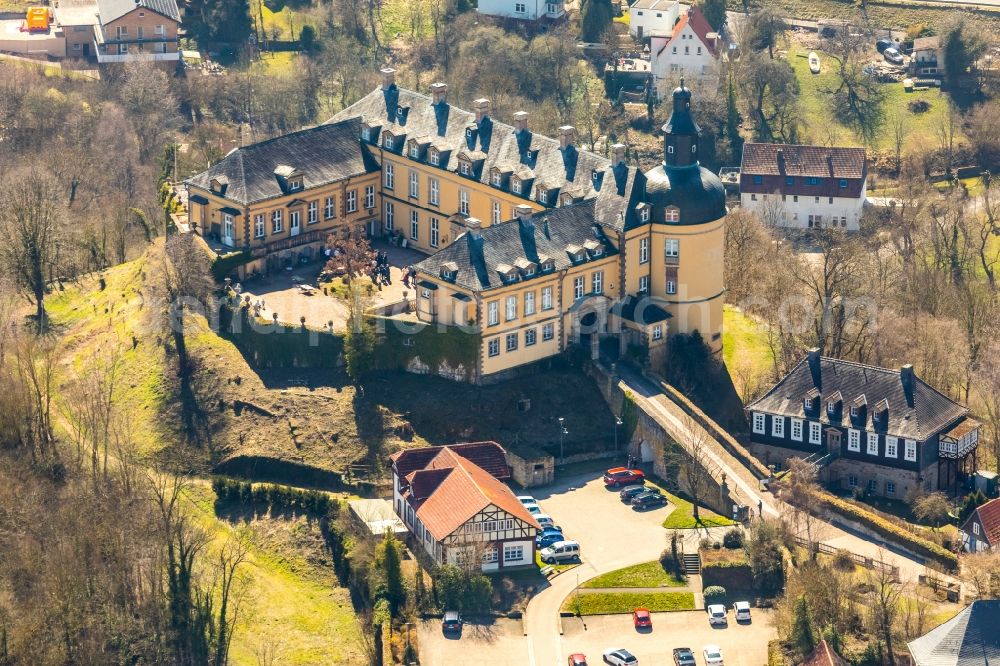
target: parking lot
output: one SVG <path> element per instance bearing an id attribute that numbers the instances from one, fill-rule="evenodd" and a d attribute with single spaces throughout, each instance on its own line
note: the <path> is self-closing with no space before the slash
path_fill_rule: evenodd
<path id="1" fill-rule="evenodd" d="M 606 648 L 625 647 L 638 657 L 640 666 L 666 666 L 672 663 L 672 650 L 676 647 L 690 647 L 694 652 L 699 666 L 705 665 L 702 650 L 708 644 L 721 646 L 726 666 L 761 666 L 767 663 L 767 642 L 776 637 L 769 610 L 753 609 L 753 623 L 740 625 L 730 619 L 728 627 L 710 628 L 705 611 L 693 611 L 653 614 L 653 628 L 651 632 L 639 633 L 631 626 L 631 615 L 593 616 L 582 619 L 563 618 L 564 635 L 559 638 L 561 657 L 557 666 L 562 666 L 570 653 L 581 652 L 587 655 L 589 664 L 602 664 L 601 655 Z M 442 635 L 440 620 L 428 620 L 419 626 L 421 664 L 428 666 L 443 666 L 454 664 L 469 666 L 556 666 L 556 664 L 535 664 L 529 652 L 529 639 L 523 636 L 519 620 L 498 620 L 489 625 L 466 624 L 460 638 Z"/>

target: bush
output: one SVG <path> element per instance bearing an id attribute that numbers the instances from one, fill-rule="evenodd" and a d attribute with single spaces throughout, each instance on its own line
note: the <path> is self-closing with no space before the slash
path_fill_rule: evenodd
<path id="1" fill-rule="evenodd" d="M 720 586 L 710 586 L 705 588 L 703 592 L 704 599 L 706 604 L 724 603 L 727 593 L 725 588 Z"/>
<path id="2" fill-rule="evenodd" d="M 733 528 L 725 533 L 723 540 L 723 545 L 728 549 L 738 549 L 743 547 L 744 541 L 744 535 L 742 530 L 738 528 Z"/>
<path id="3" fill-rule="evenodd" d="M 320 491 L 299 489 L 273 484 L 254 484 L 250 482 L 218 476 L 212 478 L 212 488 L 220 501 L 235 501 L 280 509 L 295 509 L 335 517 L 340 507 L 338 503 L 331 500 L 328 494 Z"/>

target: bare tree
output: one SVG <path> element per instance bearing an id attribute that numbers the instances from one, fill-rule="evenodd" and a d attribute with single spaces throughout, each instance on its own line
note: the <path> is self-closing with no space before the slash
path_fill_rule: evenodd
<path id="1" fill-rule="evenodd" d="M 977 599 L 993 599 L 1000 595 L 1000 552 L 987 552 L 964 555 L 960 560 L 962 577 L 971 586 L 971 590 Z"/>
<path id="2" fill-rule="evenodd" d="M 881 567 L 867 571 L 866 580 L 868 586 L 867 603 L 869 614 L 869 625 L 878 638 L 879 646 L 885 650 L 884 664 L 895 666 L 894 639 L 898 630 L 897 626 L 900 610 L 900 604 L 903 588 L 895 579 L 891 571 L 886 567 Z M 885 557 L 880 553 L 878 560 L 885 561 Z"/>
<path id="3" fill-rule="evenodd" d="M 712 478 L 712 472 L 716 467 L 711 458 L 710 449 L 710 435 L 692 418 L 686 415 L 681 421 L 686 440 L 667 447 L 665 461 L 668 469 L 673 468 L 677 470 L 677 478 L 681 489 L 687 492 L 693 504 L 693 515 L 696 522 L 700 522 L 699 509 L 707 494 Z"/>

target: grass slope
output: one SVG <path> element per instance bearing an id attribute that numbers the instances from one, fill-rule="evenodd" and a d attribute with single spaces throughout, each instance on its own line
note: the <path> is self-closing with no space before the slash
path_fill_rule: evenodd
<path id="1" fill-rule="evenodd" d="M 792 66 L 800 83 L 801 93 L 799 98 L 805 127 L 804 138 L 809 142 L 824 145 L 861 145 L 861 141 L 853 130 L 840 122 L 834 116 L 831 90 L 836 90 L 841 85 L 835 62 L 819 51 L 822 67 L 820 74 L 813 75 L 809 70 L 807 57 L 809 50 L 794 44 L 788 49 L 788 61 Z M 894 114 L 898 114 L 904 121 L 905 128 L 904 151 L 923 145 L 934 136 L 947 112 L 947 97 L 937 88 L 906 93 L 901 83 L 887 83 L 882 85 L 886 95 L 884 107 L 886 123 L 878 135 L 876 148 L 883 150 L 892 150 L 894 139 L 890 124 Z M 910 103 L 921 100 L 930 103 L 930 109 L 923 113 L 914 113 L 907 108 Z"/>
<path id="2" fill-rule="evenodd" d="M 581 616 L 630 613 L 637 608 L 645 608 L 652 612 L 695 610 L 694 595 L 690 592 L 658 592 L 624 593 L 614 593 L 587 593 L 570 596 L 563 605 L 563 612 L 579 612 Z"/>
<path id="3" fill-rule="evenodd" d="M 689 529 L 699 527 L 712 527 L 736 525 L 735 521 L 720 515 L 704 507 L 699 507 L 699 519 L 695 519 L 693 513 L 694 505 L 689 501 L 668 492 L 664 491 L 670 502 L 676 507 L 665 519 L 663 525 L 664 529 Z"/>
<path id="4" fill-rule="evenodd" d="M 768 344 L 766 331 L 763 326 L 744 313 L 737 306 L 725 305 L 724 310 L 723 356 L 727 367 L 733 368 L 740 362 L 749 362 L 759 376 L 765 376 L 773 372 L 773 364 L 774 356 Z"/>
<path id="5" fill-rule="evenodd" d="M 686 585 L 683 581 L 679 581 L 668 572 L 664 570 L 660 562 L 655 561 L 635 565 L 607 573 L 596 577 L 583 584 L 583 588 L 617 588 L 626 587 L 645 588 L 668 587 L 682 587 Z"/>

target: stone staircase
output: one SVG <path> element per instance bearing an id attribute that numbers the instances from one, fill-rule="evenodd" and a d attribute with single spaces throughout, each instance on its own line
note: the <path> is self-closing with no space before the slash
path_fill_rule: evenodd
<path id="1" fill-rule="evenodd" d="M 682 566 L 686 574 L 691 575 L 696 575 L 701 573 L 701 561 L 700 554 L 696 553 L 692 554 L 684 554 L 682 557 Z"/>

